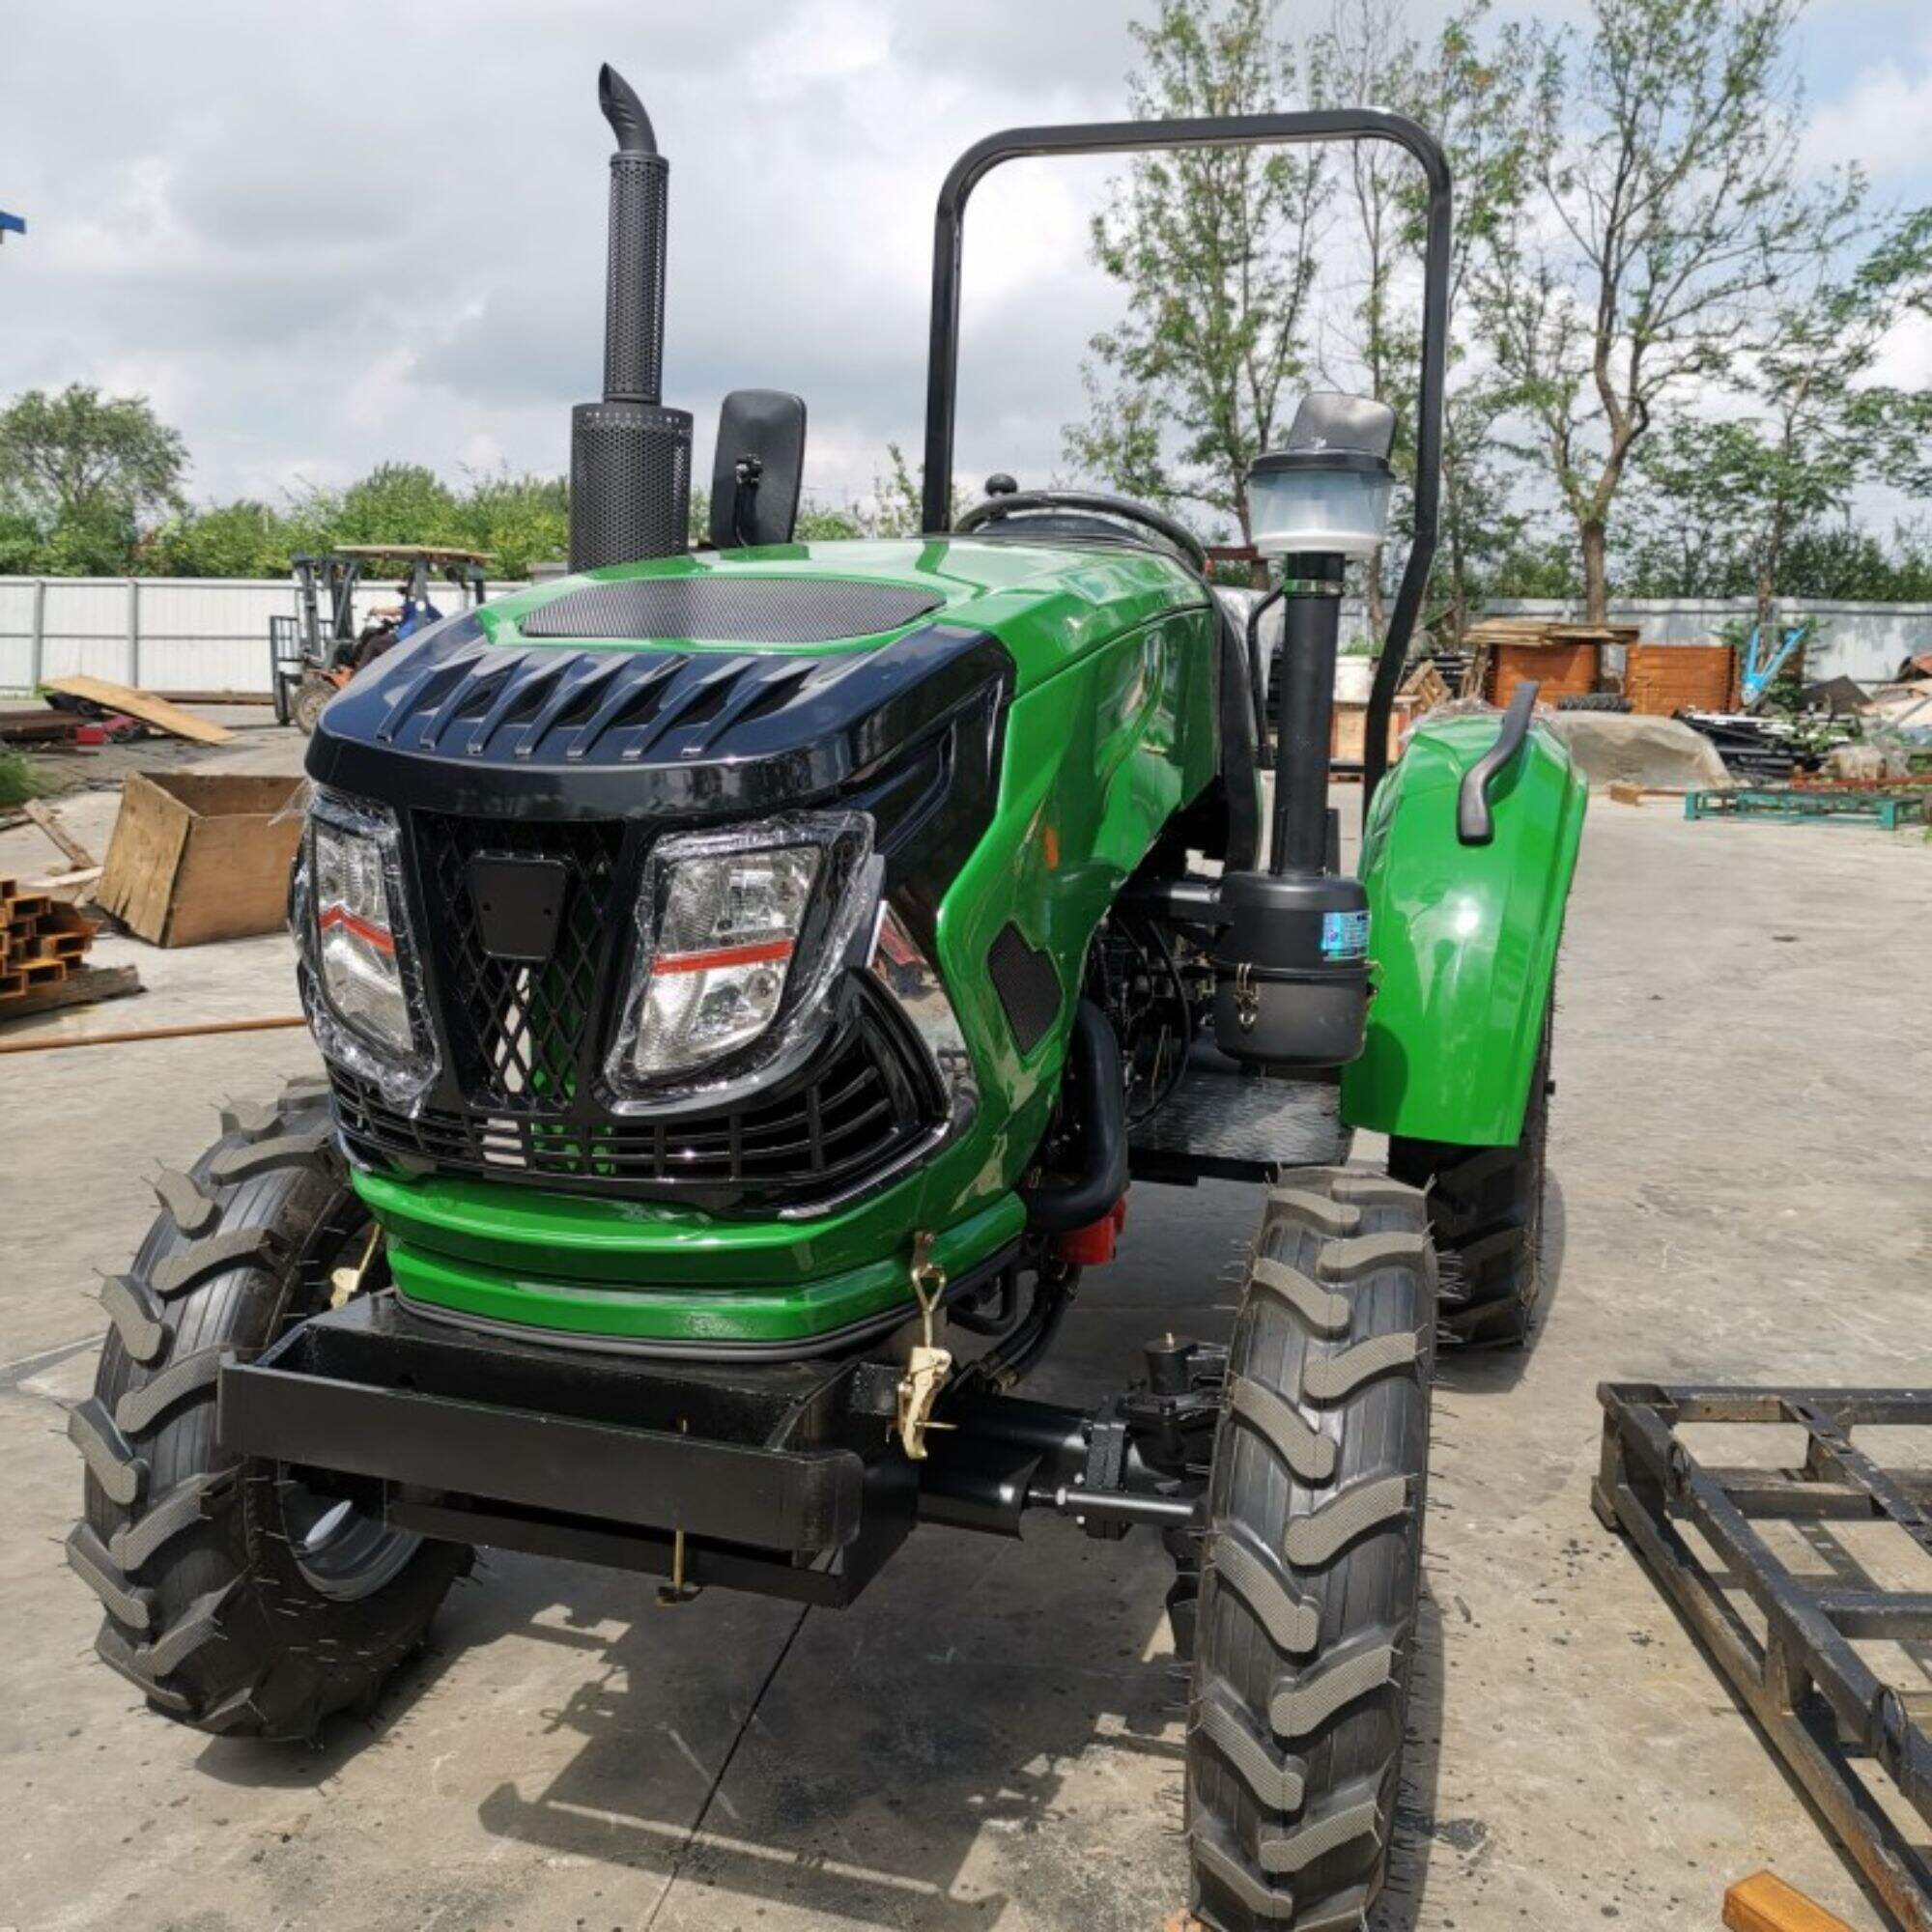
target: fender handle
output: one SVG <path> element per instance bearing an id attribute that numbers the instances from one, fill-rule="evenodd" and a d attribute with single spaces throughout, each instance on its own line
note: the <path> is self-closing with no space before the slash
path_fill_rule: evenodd
<path id="1" fill-rule="evenodd" d="M 1504 713 L 1498 736 L 1489 751 L 1470 767 L 1462 781 L 1458 796 L 1457 828 L 1459 840 L 1465 844 L 1486 844 L 1493 838 L 1493 819 L 1488 793 L 1491 782 L 1508 766 L 1525 743 L 1540 684 L 1535 680 L 1523 680 L 1517 687 Z"/>

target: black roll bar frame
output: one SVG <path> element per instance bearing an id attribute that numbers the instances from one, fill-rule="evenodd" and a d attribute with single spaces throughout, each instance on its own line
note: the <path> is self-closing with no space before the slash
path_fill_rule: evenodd
<path id="1" fill-rule="evenodd" d="M 975 187 L 994 167 L 1017 158 L 1143 152 L 1184 148 L 1310 144 L 1363 139 L 1386 140 L 1406 150 L 1423 169 L 1428 187 L 1421 367 L 1418 390 L 1412 542 L 1377 664 L 1365 724 L 1364 814 L 1385 771 L 1388 721 L 1435 551 L 1440 479 L 1442 403 L 1446 376 L 1452 185 L 1447 159 L 1435 139 L 1406 117 L 1370 109 L 1348 108 L 1240 116 L 1077 124 L 1012 128 L 988 135 L 959 156 L 942 185 L 936 211 L 922 516 L 923 533 L 941 535 L 950 528 L 957 379 L 961 262 L 965 207 Z"/>

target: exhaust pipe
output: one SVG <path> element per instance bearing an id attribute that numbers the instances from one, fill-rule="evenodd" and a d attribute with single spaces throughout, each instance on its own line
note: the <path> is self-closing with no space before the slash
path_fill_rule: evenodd
<path id="1" fill-rule="evenodd" d="M 608 63 L 599 73 L 599 103 L 618 144 L 611 157 L 603 400 L 572 410 L 570 563 L 574 571 L 681 554 L 688 548 L 693 423 L 690 413 L 663 406 L 662 392 L 668 162 L 658 153 L 654 131 L 639 96 Z"/>

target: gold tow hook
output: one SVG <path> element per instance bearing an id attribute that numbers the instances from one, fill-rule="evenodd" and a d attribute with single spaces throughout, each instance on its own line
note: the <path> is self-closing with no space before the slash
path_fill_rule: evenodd
<path id="1" fill-rule="evenodd" d="M 359 1293 L 364 1279 L 374 1260 L 382 1236 L 381 1222 L 372 1222 L 367 1241 L 357 1262 L 352 1265 L 339 1265 L 331 1271 L 329 1308 L 338 1309 Z"/>
<path id="2" fill-rule="evenodd" d="M 659 1586 L 656 1601 L 659 1607 L 675 1607 L 694 1600 L 699 1593 L 701 1586 L 688 1582 L 686 1578 L 686 1533 L 681 1527 L 673 1530 L 671 1572 L 669 1581 Z M 678 1430 L 680 1434 L 689 1435 L 689 1419 L 679 1419 Z"/>
<path id="3" fill-rule="evenodd" d="M 912 1350 L 897 1388 L 895 1430 L 908 1460 L 926 1460 L 925 1435 L 929 1429 L 945 1429 L 952 1425 L 932 1421 L 931 1410 L 950 1375 L 953 1359 L 950 1351 L 934 1343 L 934 1319 L 948 1280 L 945 1270 L 931 1257 L 936 1236 L 927 1230 L 915 1235 L 909 1278 L 922 1314 L 922 1340 Z"/>

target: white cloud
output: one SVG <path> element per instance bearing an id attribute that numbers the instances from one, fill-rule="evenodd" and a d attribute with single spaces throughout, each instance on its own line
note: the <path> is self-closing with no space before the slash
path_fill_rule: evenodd
<path id="1" fill-rule="evenodd" d="M 555 0 L 538 10 L 505 0 L 336 0 L 324 11 L 332 43 L 383 51 L 351 65 L 298 56 L 279 10 L 235 0 L 185 0 L 163 10 L 68 0 L 13 12 L 0 74 L 0 186 L 32 232 L 0 260 L 6 389 L 86 381 L 147 391 L 188 437 L 197 494 L 213 496 L 351 476 L 386 458 L 412 457 L 450 472 L 479 457 L 554 473 L 565 465 L 568 406 L 595 394 L 600 365 L 607 132 L 594 105 L 596 65 L 611 58 L 643 94 L 672 165 L 667 398 L 697 415 L 702 471 L 719 396 L 747 383 L 798 387 L 812 412 L 811 483 L 829 496 L 868 490 L 889 437 L 916 448 L 922 418 L 932 203 L 946 166 L 971 140 L 999 126 L 1121 111 L 1128 8 L 959 0 L 943 10 L 884 0 L 711 0 L 702 9 L 622 0 Z M 1078 357 L 1111 297 L 1085 263 L 1081 184 L 1023 185 L 1032 164 L 987 185 L 970 222 L 963 461 L 1043 475 L 1078 399 Z M 996 413 L 1026 425 L 1020 444 L 980 449 Z"/>
<path id="2" fill-rule="evenodd" d="M 1819 168 L 1858 164 L 1882 186 L 1889 176 L 1923 172 L 1932 161 L 1932 35 L 1926 35 L 1914 49 L 1864 68 L 1842 95 L 1819 108 L 1812 116 L 1804 137 L 1804 158 Z"/>

